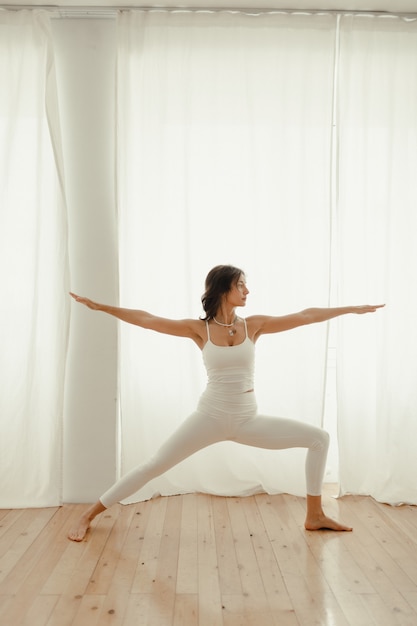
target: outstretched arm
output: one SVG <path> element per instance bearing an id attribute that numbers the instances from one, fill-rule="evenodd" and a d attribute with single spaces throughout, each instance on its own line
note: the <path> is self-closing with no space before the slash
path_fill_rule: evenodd
<path id="1" fill-rule="evenodd" d="M 193 339 L 199 346 L 201 342 L 201 336 L 200 331 L 201 321 L 190 319 L 177 320 L 156 316 L 146 311 L 112 306 L 95 302 L 89 299 L 70 292 L 73 299 L 93 310 L 103 312 L 113 316 L 122 321 L 148 329 L 167 334 L 183 337 L 187 337 Z"/>
<path id="2" fill-rule="evenodd" d="M 325 308 L 309 308 L 293 314 L 282 316 L 254 316 L 248 319 L 248 323 L 250 323 L 253 329 L 252 335 L 255 341 L 261 334 L 276 333 L 292 329 L 300 326 L 327 321 L 336 317 L 348 314 L 364 314 L 374 312 L 378 309 L 385 306 L 383 303 L 378 305 L 367 305 Z"/>

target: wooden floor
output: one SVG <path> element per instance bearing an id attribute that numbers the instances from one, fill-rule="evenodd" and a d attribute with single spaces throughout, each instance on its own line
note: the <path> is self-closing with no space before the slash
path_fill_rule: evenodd
<path id="1" fill-rule="evenodd" d="M 303 529 L 304 499 L 287 495 L 269 496 L 264 494 L 245 498 L 225 498 L 199 494 L 161 498 L 135 505 L 114 507 L 95 520 L 93 529 L 83 543 L 77 544 L 66 540 L 66 531 L 83 509 L 83 505 L 68 505 L 58 508 L 0 511 L 0 626 L 108 626 L 348 626 L 417 626 L 417 507 L 406 506 L 393 508 L 366 497 L 346 497 L 339 500 L 329 497 L 336 489 L 326 486 L 325 511 L 355 526 L 353 533 L 307 532 Z"/>

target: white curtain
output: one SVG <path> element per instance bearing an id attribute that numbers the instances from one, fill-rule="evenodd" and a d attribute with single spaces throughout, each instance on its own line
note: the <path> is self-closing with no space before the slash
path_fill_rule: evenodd
<path id="1" fill-rule="evenodd" d="M 2 390 L 0 396 L 0 508 L 59 505 L 61 490 L 61 454 L 63 387 L 67 326 L 67 276 L 66 223 L 62 189 L 62 171 L 56 102 L 54 66 L 48 15 L 41 11 L 0 12 L 0 202 L 0 366 Z"/>
<path id="2" fill-rule="evenodd" d="M 339 188 L 338 215 L 339 282 L 338 293 L 340 302 L 359 301 L 386 302 L 387 308 L 375 317 L 342 319 L 338 327 L 338 402 L 341 493 L 369 494 L 386 503 L 417 503 L 417 456 L 415 450 L 417 435 L 417 333 L 416 329 L 417 291 L 414 284 L 417 262 L 417 189 L 416 182 L 417 160 L 417 21 L 392 17 L 346 16 L 341 21 L 339 79 Z"/>
<path id="3" fill-rule="evenodd" d="M 121 304 L 172 317 L 198 317 L 201 313 L 200 298 L 206 273 L 216 263 L 231 263 L 245 269 L 251 294 L 244 315 L 255 313 L 283 314 L 309 306 L 327 306 L 329 295 L 331 184 L 330 177 L 335 23 L 335 16 L 280 13 L 253 15 L 235 12 L 122 12 L 118 21 L 118 191 Z M 206 381 L 198 349 L 186 340 L 159 335 L 121 324 L 120 337 L 121 443 L 122 474 L 148 457 L 193 410 Z M 256 491 L 304 493 L 304 451 L 267 452 L 238 446 L 227 441 L 198 453 L 140 491 L 132 500 L 195 490 L 220 494 L 248 494 Z M 261 339 L 257 347 L 256 388 L 260 412 L 282 415 L 321 425 L 323 414 L 327 327 L 320 325 Z"/>

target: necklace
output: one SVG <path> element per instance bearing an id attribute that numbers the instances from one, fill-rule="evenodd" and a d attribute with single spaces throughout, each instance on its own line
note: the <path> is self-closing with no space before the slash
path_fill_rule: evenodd
<path id="1" fill-rule="evenodd" d="M 225 324 L 218 321 L 217 321 L 215 317 L 213 317 L 213 321 L 218 325 L 220 326 L 229 328 L 228 333 L 231 337 L 232 336 L 236 333 L 236 329 L 230 327 L 234 326 L 237 320 L 237 317 L 235 317 L 235 318 L 231 324 Z"/>

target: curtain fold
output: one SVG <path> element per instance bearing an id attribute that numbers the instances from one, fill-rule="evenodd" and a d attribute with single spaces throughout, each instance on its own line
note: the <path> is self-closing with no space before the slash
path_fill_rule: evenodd
<path id="1" fill-rule="evenodd" d="M 53 55 L 48 15 L 42 11 L 0 11 L 0 81 L 2 88 L 0 112 L 0 281 L 2 288 L 0 303 L 0 369 L 2 380 L 2 392 L 0 396 L 0 508 L 54 506 L 60 503 L 63 387 L 68 316 L 68 297 L 66 223 L 63 189 L 63 177 Z"/>
<path id="2" fill-rule="evenodd" d="M 341 302 L 387 302 L 385 311 L 366 319 L 342 319 L 338 326 L 338 419 L 340 458 L 340 492 L 370 495 L 381 501 L 394 504 L 404 502 L 417 504 L 415 439 L 417 435 L 417 367 L 416 363 L 417 335 L 415 317 L 417 294 L 414 285 L 414 271 L 417 266 L 415 235 L 417 231 L 417 191 L 415 180 L 417 165 L 417 21 L 392 17 L 346 16 L 341 19 L 339 77 L 339 180 L 338 225 L 339 273 L 338 296 Z"/>
<path id="3" fill-rule="evenodd" d="M 118 194 L 121 304 L 172 317 L 197 317 L 201 314 L 200 299 L 206 272 L 217 263 L 231 263 L 245 269 L 251 294 L 244 315 L 255 313 L 283 314 L 309 306 L 327 306 L 329 295 L 330 207 L 330 167 L 335 29 L 337 19 L 333 15 L 279 14 L 250 15 L 236 12 L 131 12 L 122 12 L 118 19 Z M 184 341 L 124 325 L 120 326 L 121 451 L 123 473 L 149 456 L 194 408 L 206 381 L 198 348 Z M 145 499 L 157 494 L 203 491 L 228 495 L 248 494 L 256 491 L 304 493 L 304 451 L 296 450 L 275 453 L 242 447 L 226 442 L 198 453 L 140 491 L 131 500 Z M 256 389 L 260 411 L 322 424 L 327 332 L 325 324 L 259 340 L 257 347 Z"/>

